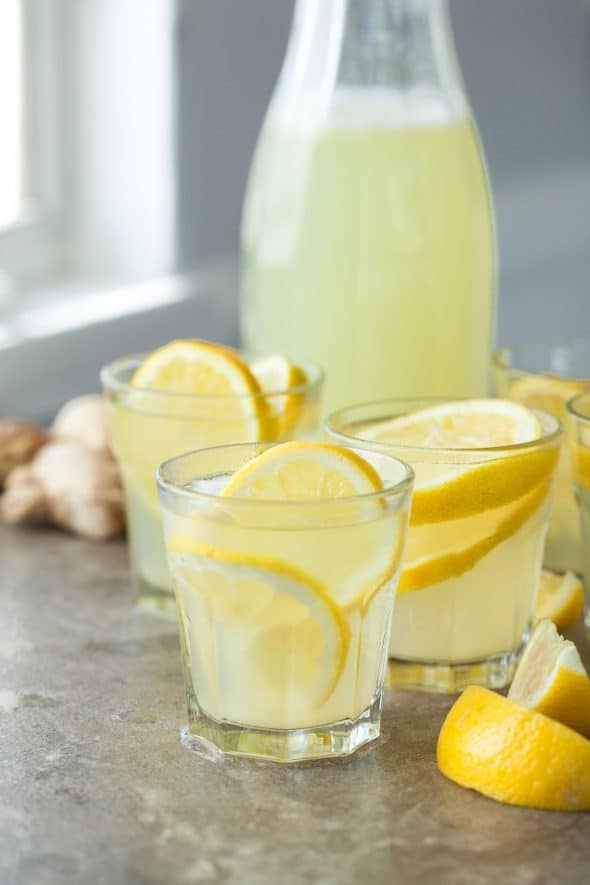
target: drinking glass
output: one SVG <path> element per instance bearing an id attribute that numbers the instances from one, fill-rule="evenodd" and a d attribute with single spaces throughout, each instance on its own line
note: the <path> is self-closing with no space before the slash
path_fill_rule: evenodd
<path id="1" fill-rule="evenodd" d="M 241 754 L 288 762 L 313 758 L 347 755 L 379 734 L 383 687 L 393 599 L 403 553 L 413 474 L 408 466 L 389 455 L 356 449 L 379 472 L 384 489 L 352 497 L 292 501 L 256 500 L 223 495 L 223 489 L 234 472 L 269 447 L 258 443 L 216 447 L 175 457 L 161 466 L 158 476 L 167 555 L 175 589 L 190 734 L 210 742 L 226 753 Z"/>
<path id="2" fill-rule="evenodd" d="M 346 445 L 363 445 L 405 460 L 414 468 L 416 478 L 405 563 L 397 594 L 390 645 L 390 684 L 451 693 L 473 683 L 500 689 L 511 681 L 519 652 L 529 633 L 539 581 L 545 536 L 549 517 L 553 476 L 558 458 L 561 430 L 559 422 L 550 414 L 537 412 L 542 432 L 531 442 L 498 447 L 448 449 L 368 441 L 394 419 L 441 402 L 429 400 L 391 400 L 346 408 L 331 415 L 326 425 L 333 440 Z"/>
<path id="3" fill-rule="evenodd" d="M 313 363 L 301 364 L 309 381 L 299 386 L 269 394 L 223 395 L 186 395 L 139 388 L 132 384 L 132 377 L 147 355 L 120 358 L 102 369 L 101 377 L 109 408 L 112 443 L 124 479 L 132 577 L 142 607 L 171 614 L 175 613 L 171 579 L 166 562 L 158 500 L 156 471 L 160 463 L 174 455 L 206 446 L 226 443 L 282 440 L 312 435 L 317 428 L 324 373 Z"/>

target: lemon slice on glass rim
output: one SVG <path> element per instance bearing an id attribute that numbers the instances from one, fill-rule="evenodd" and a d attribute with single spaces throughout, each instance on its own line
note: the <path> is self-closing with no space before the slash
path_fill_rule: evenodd
<path id="1" fill-rule="evenodd" d="M 352 450 L 326 442 L 304 441 L 291 441 L 268 448 L 234 473 L 222 492 L 226 496 L 264 500 L 309 502 L 366 495 L 383 489 L 381 478 L 371 464 Z"/>
<path id="2" fill-rule="evenodd" d="M 416 473 L 416 480 L 412 506 L 411 525 L 421 525 L 459 519 L 502 506 L 522 498 L 550 476 L 558 460 L 558 447 L 548 447 L 499 455 L 495 450 L 531 443 L 542 435 L 542 427 L 538 416 L 522 405 L 499 399 L 481 399 L 444 403 L 404 415 L 363 430 L 363 438 L 379 443 L 407 448 Z M 474 450 L 474 463 L 464 463 L 465 450 Z M 420 450 L 421 459 L 416 458 L 415 448 Z M 445 450 L 443 457 L 436 454 L 439 449 Z"/>

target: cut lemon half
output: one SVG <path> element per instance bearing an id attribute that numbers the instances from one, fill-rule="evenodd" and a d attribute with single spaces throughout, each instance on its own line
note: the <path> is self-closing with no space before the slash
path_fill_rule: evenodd
<path id="1" fill-rule="evenodd" d="M 438 738 L 437 757 L 439 770 L 451 780 L 501 802 L 549 810 L 590 811 L 590 741 L 569 728 L 541 714 L 525 708 L 487 689 L 470 685 L 457 700 L 447 715 Z"/>
<path id="2" fill-rule="evenodd" d="M 498 454 L 491 451 L 472 465 L 448 455 L 442 463 L 429 457 L 411 459 L 416 473 L 416 480 L 411 513 L 411 525 L 420 525 L 460 519 L 508 504 L 522 497 L 551 475 L 557 465 L 558 451 L 557 445 L 530 451 Z M 387 444 L 428 449 L 458 449 L 506 447 L 532 441 L 541 435 L 542 429 L 538 417 L 521 405 L 502 400 L 485 399 L 447 403 L 403 416 L 363 431 L 364 438 Z"/>
<path id="3" fill-rule="evenodd" d="M 352 450 L 329 443 L 306 441 L 291 441 L 267 449 L 235 472 L 223 490 L 223 495 L 255 499 L 286 501 L 310 501 L 317 499 L 347 498 L 379 491 L 383 486 L 380 476 L 370 464 Z"/>
<path id="4" fill-rule="evenodd" d="M 276 559 L 229 551 L 199 544 L 188 538 L 178 537 L 167 544 L 170 568 L 188 622 L 185 626 L 185 643 L 190 649 L 194 680 L 201 691 L 202 703 L 211 715 L 219 715 L 222 699 L 213 697 L 221 668 L 225 672 L 224 702 L 234 708 L 220 710 L 224 717 L 235 721 L 280 728 L 317 723 L 317 711 L 331 696 L 344 670 L 350 642 L 350 632 L 346 619 L 321 582 L 289 563 Z"/>
<path id="5" fill-rule="evenodd" d="M 561 637 L 552 621 L 543 620 L 536 627 L 518 665 L 508 696 L 514 702 L 556 720 L 590 738 L 590 680 L 574 643 Z"/>
<path id="6" fill-rule="evenodd" d="M 308 379 L 306 374 L 302 368 L 281 354 L 272 354 L 256 360 L 250 364 L 250 368 L 266 397 L 269 416 L 272 422 L 272 439 L 281 439 L 286 437 L 294 427 L 298 424 L 305 406 L 305 393 L 301 390 L 296 390 L 307 383 Z"/>
<path id="7" fill-rule="evenodd" d="M 584 608 L 584 592 L 582 582 L 571 572 L 559 574 L 544 569 L 541 574 L 541 580 L 535 608 L 535 623 L 545 619 L 551 620 L 555 625 L 558 631 L 562 633 L 568 631 L 576 624 L 582 615 Z"/>

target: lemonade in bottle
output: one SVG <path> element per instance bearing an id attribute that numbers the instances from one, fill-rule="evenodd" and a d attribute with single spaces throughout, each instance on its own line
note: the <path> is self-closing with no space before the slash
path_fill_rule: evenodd
<path id="1" fill-rule="evenodd" d="M 275 347 L 319 360 L 327 370 L 326 406 L 332 408 L 363 399 L 390 396 L 466 396 L 486 393 L 495 310 L 495 248 L 492 207 L 483 157 L 456 63 L 444 0 L 407 0 L 391 5 L 378 0 L 319 1 L 299 0 L 287 58 L 257 146 L 246 197 L 242 231 L 241 333 L 245 348 L 258 353 Z"/>

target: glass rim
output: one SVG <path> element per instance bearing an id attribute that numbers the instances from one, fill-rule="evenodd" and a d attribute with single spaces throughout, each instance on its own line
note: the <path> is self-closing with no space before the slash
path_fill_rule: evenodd
<path id="1" fill-rule="evenodd" d="M 422 446 L 374 441 L 351 435 L 333 424 L 335 420 L 353 416 L 358 411 L 365 409 L 422 402 L 427 409 L 428 405 L 440 405 L 450 402 L 466 402 L 474 398 L 422 397 L 405 398 L 390 398 L 354 404 L 332 412 L 325 420 L 324 427 L 335 440 L 346 440 L 348 445 L 352 442 L 374 447 L 372 451 L 386 451 L 394 449 L 402 453 L 418 453 L 424 455 L 449 457 L 452 462 L 456 462 L 457 455 L 469 455 L 509 454 L 551 444 L 563 435 L 563 425 L 553 414 L 538 409 L 528 409 L 553 428 L 549 430 L 542 429 L 542 434 L 529 441 L 498 446 L 450 447 Z M 406 411 L 391 411 L 387 414 L 380 416 L 380 421 L 390 420 L 420 411 L 420 407 Z"/>
<path id="2" fill-rule="evenodd" d="M 587 345 L 590 349 L 590 335 L 586 336 L 582 335 L 574 338 L 540 338 L 522 339 L 497 348 L 492 353 L 491 362 L 494 369 L 509 372 L 518 377 L 544 378 L 550 381 L 565 382 L 590 385 L 590 377 L 582 378 L 550 371 L 551 370 L 534 370 L 524 368 L 518 357 L 520 352 L 528 348 L 545 348 L 549 351 L 556 348 L 563 348 L 570 352 L 578 345 Z M 517 357 L 517 365 L 511 364 L 510 359 L 512 355 Z"/>
<path id="3" fill-rule="evenodd" d="M 133 366 L 138 367 L 152 352 L 141 352 L 116 358 L 101 368 L 100 373 L 101 382 L 106 390 L 121 393 L 137 394 L 174 399 L 178 401 L 186 400 L 212 402 L 227 402 L 245 401 L 284 395 L 293 395 L 304 394 L 320 388 L 324 382 L 325 376 L 324 370 L 315 362 L 307 360 L 295 362 L 305 370 L 308 379 L 305 383 L 282 389 L 234 394 L 195 394 L 174 392 L 132 385 L 129 381 L 122 381 L 117 377 L 117 373 Z"/>
<path id="4" fill-rule="evenodd" d="M 577 421 L 590 424 L 590 407 L 587 415 L 578 411 L 577 404 L 581 399 L 588 398 L 590 406 L 590 387 L 588 390 L 580 392 L 571 398 L 566 402 L 566 411 Z"/>
<path id="5" fill-rule="evenodd" d="M 175 464 L 199 455 L 209 453 L 259 447 L 261 452 L 280 444 L 276 442 L 241 442 L 205 447 L 178 454 L 161 463 L 156 472 L 158 488 L 185 499 L 202 501 L 211 504 L 221 501 L 230 508 L 247 508 L 253 510 L 320 510 L 341 508 L 361 503 L 387 498 L 399 497 L 412 489 L 415 473 L 411 465 L 399 458 L 386 452 L 377 453 L 402 469 L 403 475 L 400 479 L 385 487 L 371 492 L 350 496 L 334 498 L 314 498 L 291 501 L 282 501 L 271 499 L 255 499 L 237 496 L 224 496 L 220 493 L 212 494 L 193 489 L 189 489 L 165 476 L 165 472 Z M 374 453 L 369 446 L 365 446 L 361 443 L 353 448 L 361 453 L 363 449 Z"/>

